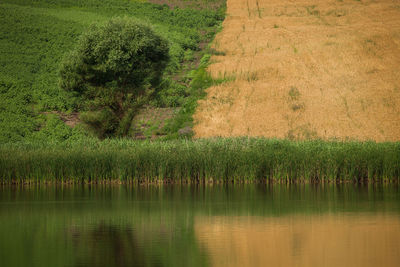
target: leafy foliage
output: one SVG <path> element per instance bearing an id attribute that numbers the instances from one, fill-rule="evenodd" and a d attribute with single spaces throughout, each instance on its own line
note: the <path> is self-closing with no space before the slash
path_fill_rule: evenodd
<path id="1" fill-rule="evenodd" d="M 169 49 L 167 41 L 153 32 L 149 27 L 126 18 L 115 18 L 100 26 L 92 25 L 87 32 L 82 35 L 76 48 L 66 58 L 62 65 L 60 73 L 60 87 L 68 91 L 72 91 L 82 96 L 87 102 L 88 109 L 92 112 L 82 117 L 84 121 L 94 129 L 101 138 L 115 134 L 124 135 L 128 133 L 135 109 L 139 107 L 151 93 L 151 89 L 156 88 L 161 81 L 162 75 L 169 58 L 168 53 Z"/>
<path id="2" fill-rule="evenodd" d="M 157 85 L 168 60 L 168 45 L 167 41 L 155 34 L 149 27 L 128 19 L 114 18 L 102 26 L 92 25 L 87 32 L 83 34 L 75 50 L 65 58 L 61 71 L 61 87 L 66 90 L 75 91 L 81 93 L 89 92 L 88 86 L 95 87 L 115 87 L 116 90 L 120 90 L 137 94 L 139 89 Z"/>
<path id="3" fill-rule="evenodd" d="M 41 140 L 45 141 L 50 140 L 57 142 L 61 142 L 67 139 L 73 135 L 73 131 L 75 130 L 69 127 L 54 114 L 50 114 L 50 115 L 46 117 L 42 127 L 41 131 L 35 132 L 33 140 Z"/>
<path id="4" fill-rule="evenodd" d="M 32 116 L 32 111 L 31 107 L 32 95 L 29 89 L 30 89 L 29 84 L 22 84 L 9 81 L 5 81 L 4 79 L 0 81 L 0 143 L 9 141 L 14 142 L 19 141 L 26 136 L 36 128 L 36 124 Z"/>

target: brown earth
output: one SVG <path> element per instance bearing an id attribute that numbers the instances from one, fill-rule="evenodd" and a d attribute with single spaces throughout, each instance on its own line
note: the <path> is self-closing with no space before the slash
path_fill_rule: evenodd
<path id="1" fill-rule="evenodd" d="M 400 247 L 398 241 L 400 237 L 400 221 L 397 215 L 368 215 L 348 216 L 344 215 L 299 215 L 291 217 L 267 218 L 245 217 L 221 217 L 197 218 L 195 225 L 195 232 L 201 246 L 205 248 L 210 256 L 211 266 L 250 266 L 255 267 L 260 266 L 272 266 L 277 267 L 302 266 L 349 267 L 361 266 L 365 267 L 380 266 L 391 267 L 400 266 Z"/>
<path id="2" fill-rule="evenodd" d="M 50 112 L 41 112 L 41 114 L 54 114 L 58 116 L 66 125 L 72 128 L 73 128 L 82 121 L 79 118 L 80 113 L 76 112 L 69 113 L 69 114 L 58 111 L 52 111 Z"/>
<path id="3" fill-rule="evenodd" d="M 297 139 L 319 138 L 326 139 L 344 139 L 390 141 L 400 141 L 400 2 L 396 0 L 298 0 L 227 0 L 227 17 L 223 24 L 223 30 L 217 35 L 213 45 L 216 50 L 223 52 L 213 56 L 208 70 L 214 78 L 225 78 L 231 81 L 208 89 L 206 99 L 199 101 L 199 106 L 194 116 L 196 137 L 229 136 L 258 136 Z"/>

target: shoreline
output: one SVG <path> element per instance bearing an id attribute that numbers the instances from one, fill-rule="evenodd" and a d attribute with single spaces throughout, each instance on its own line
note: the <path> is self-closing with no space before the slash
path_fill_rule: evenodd
<path id="1" fill-rule="evenodd" d="M 48 186 L 59 185 L 63 186 L 76 185 L 101 186 L 105 185 L 108 186 L 121 185 L 144 186 L 215 186 L 222 186 L 229 185 L 233 186 L 248 185 L 323 185 L 338 185 L 349 184 L 362 186 L 377 185 L 398 185 L 400 181 L 398 178 L 376 179 L 349 180 L 340 179 L 332 180 L 327 179 L 319 180 L 300 179 L 292 180 L 290 178 L 284 179 L 272 178 L 268 179 L 248 180 L 244 179 L 228 180 L 211 179 L 203 180 L 191 180 L 159 179 L 151 180 L 134 178 L 132 179 L 123 181 L 116 178 L 114 179 L 92 180 L 92 181 L 68 179 L 62 180 L 46 180 L 44 181 L 39 179 L 25 180 L 20 181 L 16 180 L 8 181 L 0 181 L 0 186 Z"/>

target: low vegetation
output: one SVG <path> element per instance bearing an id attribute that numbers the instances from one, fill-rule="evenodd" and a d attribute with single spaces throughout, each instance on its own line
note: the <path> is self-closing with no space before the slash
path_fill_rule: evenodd
<path id="1" fill-rule="evenodd" d="M 54 144 L 32 143 L 1 145 L 0 150 L 0 178 L 2 183 L 30 183 L 63 182 L 82 183 L 115 182 L 150 183 L 154 182 L 195 183 L 215 182 L 219 183 L 244 182 L 340 182 L 344 181 L 359 182 L 398 182 L 400 175 L 400 143 L 302 141 L 301 142 L 261 139 L 215 139 L 191 141 L 181 140 L 159 142 L 137 141 L 122 139 L 107 139 L 101 142 L 91 139 L 86 141 Z"/>

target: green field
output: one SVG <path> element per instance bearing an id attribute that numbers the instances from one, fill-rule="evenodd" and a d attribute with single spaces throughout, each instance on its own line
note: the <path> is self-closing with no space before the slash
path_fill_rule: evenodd
<path id="1" fill-rule="evenodd" d="M 0 143 L 13 142 L 25 139 L 62 140 L 87 134 L 81 126 L 71 130 L 55 115 L 48 115 L 49 112 L 67 114 L 80 111 L 81 105 L 79 97 L 64 91 L 58 86 L 60 64 L 63 58 L 75 45 L 80 35 L 93 23 L 102 23 L 113 17 L 127 17 L 134 18 L 152 27 L 156 33 L 166 38 L 170 44 L 170 61 L 165 72 L 160 93 L 149 104 L 156 107 L 178 107 L 185 104 L 195 92 L 190 84 L 195 77 L 197 69 L 205 52 L 200 48 L 206 48 L 224 18 L 225 2 L 220 0 L 167 1 L 162 5 L 143 1 L 113 0 L 86 0 L 82 1 L 70 0 L 57 1 L 53 0 L 5 0 L 0 2 L 0 84 Z"/>

